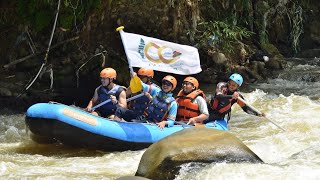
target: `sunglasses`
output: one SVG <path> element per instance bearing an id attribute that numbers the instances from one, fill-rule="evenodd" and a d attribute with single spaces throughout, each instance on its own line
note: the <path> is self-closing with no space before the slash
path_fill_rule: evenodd
<path id="1" fill-rule="evenodd" d="M 100 79 L 105 81 L 106 80 L 110 78 L 100 78 Z"/>
<path id="2" fill-rule="evenodd" d="M 171 86 L 173 86 L 172 83 L 166 80 L 164 80 L 163 82 L 162 80 L 162 85 Z"/>
<path id="3" fill-rule="evenodd" d="M 142 79 L 147 77 L 148 76 L 138 75 L 139 78 Z"/>

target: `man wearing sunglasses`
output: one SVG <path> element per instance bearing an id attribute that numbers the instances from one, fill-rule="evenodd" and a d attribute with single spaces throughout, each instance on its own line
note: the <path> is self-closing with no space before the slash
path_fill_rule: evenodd
<path id="1" fill-rule="evenodd" d="M 142 116 L 135 117 L 131 117 L 132 121 L 138 122 L 142 122 L 147 121 L 156 123 L 161 129 L 166 126 L 170 127 L 174 125 L 174 122 L 176 118 L 177 110 L 178 106 L 173 96 L 172 92 L 175 88 L 177 84 L 177 80 L 172 76 L 168 75 L 162 79 L 161 88 L 155 87 L 150 88 L 150 86 L 142 82 L 143 91 L 149 100 L 147 107 Z M 117 118 L 122 118 L 118 111 L 117 109 L 116 114 Z M 132 73 L 132 77 L 136 76 L 136 73 Z"/>
<path id="2" fill-rule="evenodd" d="M 206 97 L 203 91 L 199 89 L 198 90 L 199 84 L 199 83 L 197 79 L 193 77 L 186 77 L 183 82 L 182 84 L 182 88 L 178 94 L 176 101 L 178 102 L 178 106 L 177 115 L 176 121 L 182 121 L 186 122 L 191 123 L 201 122 L 209 117 L 209 114 L 206 101 L 205 99 Z"/>

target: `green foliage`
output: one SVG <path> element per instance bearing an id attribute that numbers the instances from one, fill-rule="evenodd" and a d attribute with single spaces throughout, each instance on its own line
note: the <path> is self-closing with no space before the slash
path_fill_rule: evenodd
<path id="1" fill-rule="evenodd" d="M 219 21 L 211 21 L 209 22 L 204 22 L 199 24 L 199 27 L 204 30 L 200 36 L 196 39 L 199 39 L 200 46 L 207 46 L 214 47 L 218 50 L 224 51 L 225 52 L 232 53 L 234 48 L 236 44 L 244 38 L 246 38 L 250 37 L 253 33 L 254 32 L 249 31 L 245 28 L 227 24 L 227 23 Z"/>
<path id="2" fill-rule="evenodd" d="M 211 20 L 213 19 L 217 21 L 227 21 L 228 23 L 232 23 L 233 25 L 242 26 L 249 26 L 251 27 L 253 22 L 253 18 L 252 13 L 253 15 L 252 2 L 249 0 L 231 0 L 233 1 L 227 0 L 202 0 L 198 3 L 200 3 L 201 13 L 205 20 Z"/>
<path id="3" fill-rule="evenodd" d="M 35 25 L 35 30 L 40 30 L 49 24 L 50 18 L 50 11 L 53 11 L 50 7 L 51 4 L 47 1 L 39 0 L 32 0 L 28 1 L 18 0 L 17 7 L 17 11 L 20 16 L 23 24 L 30 24 Z"/>
<path id="4" fill-rule="evenodd" d="M 34 15 L 35 17 L 34 21 L 35 25 L 36 31 L 38 31 L 44 28 L 49 25 L 50 21 L 50 15 L 48 11 L 40 11 L 38 12 Z"/>
<path id="5" fill-rule="evenodd" d="M 51 26 L 54 19 L 57 6 L 57 0 L 31 0 L 27 1 L 23 0 L 17 0 L 17 12 L 21 18 L 21 23 L 29 26 L 34 28 L 35 31 L 40 31 Z M 87 15 L 93 10 L 99 9 L 101 6 L 101 0 L 92 0 L 88 1 L 76 0 L 62 0 L 60 8 L 58 21 L 58 25 L 66 29 L 71 29 L 80 24 L 84 21 Z"/>
<path id="6" fill-rule="evenodd" d="M 74 18 L 73 16 L 60 16 L 59 21 L 59 25 L 64 28 L 66 29 L 70 29 L 71 28 L 73 24 Z"/>

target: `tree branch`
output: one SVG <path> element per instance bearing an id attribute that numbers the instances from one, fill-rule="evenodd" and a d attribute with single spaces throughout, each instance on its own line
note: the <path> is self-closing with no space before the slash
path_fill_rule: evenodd
<path id="1" fill-rule="evenodd" d="M 16 64 L 20 63 L 29 59 L 37 56 L 46 52 L 47 51 L 41 51 L 43 52 L 38 52 L 34 54 L 31 54 L 22 58 L 15 60 L 3 66 L 4 68 L 8 68 Z M 50 48 L 50 50 L 60 46 L 66 43 L 80 39 L 79 38 L 79 36 L 75 36 L 77 37 L 73 37 L 64 41 L 58 43 L 54 45 Z"/>

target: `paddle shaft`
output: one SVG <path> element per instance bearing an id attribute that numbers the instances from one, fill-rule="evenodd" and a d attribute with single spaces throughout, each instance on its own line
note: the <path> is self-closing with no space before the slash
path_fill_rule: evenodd
<path id="1" fill-rule="evenodd" d="M 263 113 L 251 105 L 243 99 L 240 97 L 238 97 L 238 101 L 239 100 L 244 103 L 250 108 L 256 112 L 257 113 L 261 115 Z M 284 129 L 277 124 L 273 121 L 266 117 L 264 117 L 265 119 L 269 121 L 282 130 L 285 131 L 285 129 Z"/>
<path id="2" fill-rule="evenodd" d="M 200 123 L 196 123 L 195 125 L 190 125 L 184 122 L 179 121 L 175 121 L 174 124 L 179 125 L 181 125 L 183 127 L 192 127 L 201 128 L 205 128 L 205 125 Z"/>
<path id="3" fill-rule="evenodd" d="M 184 122 L 175 121 L 174 123 L 178 125 L 186 126 L 190 126 L 191 127 L 193 125 L 190 125 Z"/>
<path id="4" fill-rule="evenodd" d="M 110 102 L 111 100 L 112 99 L 107 99 L 109 100 L 106 100 L 93 107 L 92 106 L 92 111 L 93 111 L 97 108 L 105 104 Z M 145 93 L 141 93 L 139 94 L 134 96 L 127 99 L 127 103 L 128 102 L 135 99 L 143 96 L 144 94 Z"/>

